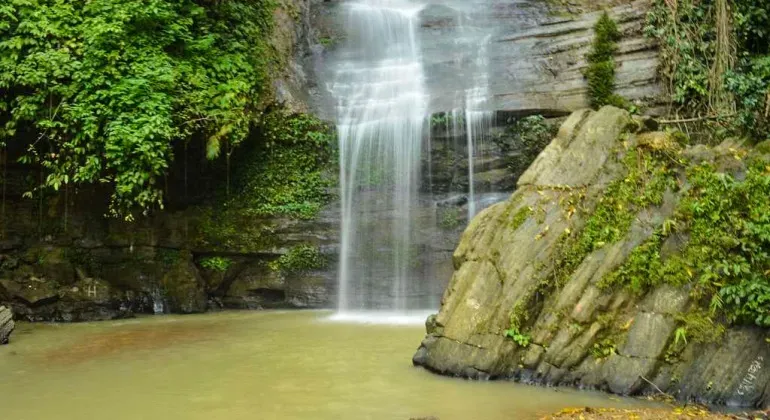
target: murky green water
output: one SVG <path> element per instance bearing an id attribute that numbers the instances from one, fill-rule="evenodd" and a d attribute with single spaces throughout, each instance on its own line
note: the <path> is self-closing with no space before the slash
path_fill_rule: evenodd
<path id="1" fill-rule="evenodd" d="M 3 419 L 25 420 L 144 419 L 250 419 L 403 419 L 433 415 L 443 420 L 529 419 L 570 406 L 625 406 L 638 403 L 593 393 L 532 387 L 505 382 L 474 382 L 437 376 L 411 365 L 411 357 L 423 334 L 423 327 L 349 324 L 329 322 L 327 312 L 234 312 L 182 317 L 156 317 L 125 321 L 68 325 L 20 325 L 12 336 L 12 345 L 0 348 L 0 411 Z"/>

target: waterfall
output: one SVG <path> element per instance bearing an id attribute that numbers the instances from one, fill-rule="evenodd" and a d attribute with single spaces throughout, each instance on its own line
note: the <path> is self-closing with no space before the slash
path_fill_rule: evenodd
<path id="1" fill-rule="evenodd" d="M 344 43 L 336 52 L 332 76 L 327 86 L 334 106 L 339 140 L 341 223 L 341 242 L 339 268 L 338 316 L 369 310 L 388 311 L 397 315 L 416 310 L 435 309 L 440 292 L 430 284 L 434 275 L 430 270 L 417 268 L 422 261 L 425 244 L 437 229 L 433 197 L 428 193 L 432 180 L 427 178 L 425 187 L 420 178 L 423 153 L 430 150 L 430 116 L 437 112 L 446 116 L 452 132 L 465 138 L 468 156 L 468 219 L 478 211 L 474 159 L 481 160 L 484 152 L 484 140 L 492 125 L 494 113 L 488 111 L 487 48 L 492 36 L 481 35 L 477 25 L 464 26 L 465 13 L 448 8 L 458 26 L 449 29 L 456 33 L 462 58 L 462 83 L 444 88 L 456 99 L 442 102 L 431 94 L 425 74 L 426 58 L 420 40 L 425 33 L 419 15 L 425 6 L 417 1 L 401 0 L 350 0 L 341 4 L 345 34 Z M 434 48 L 431 52 L 434 65 L 437 53 Z M 452 111 L 441 110 L 446 104 Z M 426 162 L 430 166 L 430 152 Z"/>
<path id="2" fill-rule="evenodd" d="M 469 191 L 468 220 L 472 219 L 477 213 L 478 205 L 475 173 L 476 169 L 475 162 L 476 158 L 483 158 L 484 144 L 491 128 L 494 124 L 494 112 L 486 110 L 489 94 L 487 66 L 488 66 L 487 50 L 491 37 L 486 36 L 479 46 L 478 54 L 474 61 L 474 84 L 466 90 L 464 114 L 466 140 L 468 153 L 469 181 Z"/>
<path id="3" fill-rule="evenodd" d="M 347 20 L 348 48 L 343 61 L 339 64 L 331 91 L 337 101 L 342 219 L 342 238 L 339 274 L 339 312 L 366 309 L 387 309 L 401 312 L 411 308 L 407 300 L 410 279 L 408 273 L 409 260 L 413 254 L 411 243 L 413 212 L 417 205 L 422 140 L 427 107 L 423 71 L 416 34 L 418 7 L 409 2 L 384 0 L 348 3 Z"/>

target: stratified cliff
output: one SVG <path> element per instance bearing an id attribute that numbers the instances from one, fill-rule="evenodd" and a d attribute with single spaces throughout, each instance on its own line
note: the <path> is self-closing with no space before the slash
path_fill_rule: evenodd
<path id="1" fill-rule="evenodd" d="M 475 378 L 506 378 L 525 382 L 602 389 L 621 394 L 666 392 L 681 398 L 728 405 L 767 406 L 770 401 L 770 347 L 767 328 L 761 328 L 766 311 L 761 303 L 749 317 L 741 316 L 752 296 L 727 298 L 750 277 L 762 289 L 762 268 L 755 265 L 768 245 L 766 239 L 757 239 L 757 255 L 745 267 L 712 272 L 715 249 L 723 245 L 727 255 L 742 257 L 747 250 L 729 242 L 722 216 L 734 211 L 728 186 L 741 188 L 741 202 L 767 202 L 767 157 L 728 142 L 717 147 L 685 146 L 685 136 L 658 132 L 655 121 L 634 118 L 620 109 L 606 107 L 597 112 L 585 110 L 571 114 L 555 138 L 520 179 L 518 189 L 508 201 L 489 208 L 473 219 L 454 254 L 455 273 L 443 298 L 440 312 L 427 320 L 428 334 L 414 357 L 414 363 L 443 374 Z M 743 242 L 749 230 L 768 227 L 764 215 L 735 211 L 737 242 Z M 722 206 L 720 211 L 701 212 L 710 201 Z M 709 226 L 713 226 L 715 243 L 706 245 Z M 709 191 L 705 180 L 719 192 Z"/>

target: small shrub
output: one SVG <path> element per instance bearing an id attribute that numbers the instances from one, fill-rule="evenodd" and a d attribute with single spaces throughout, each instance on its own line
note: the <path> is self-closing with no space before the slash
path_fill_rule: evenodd
<path id="1" fill-rule="evenodd" d="M 319 249 L 310 245 L 305 244 L 294 247 L 287 253 L 283 255 L 277 260 L 270 263 L 269 266 L 272 270 L 290 273 L 300 272 L 321 269 L 327 266 L 327 260 L 321 253 Z"/>
<path id="2" fill-rule="evenodd" d="M 214 271 L 225 272 L 233 263 L 231 259 L 223 257 L 210 257 L 202 259 L 200 263 L 201 267 Z"/>
<path id="3" fill-rule="evenodd" d="M 619 106 L 623 108 L 627 107 L 626 101 L 614 94 L 615 86 L 615 64 L 613 56 L 617 49 L 616 41 L 620 39 L 621 35 L 616 24 L 605 12 L 594 27 L 595 35 L 591 51 L 587 56 L 589 65 L 585 75 L 588 79 L 589 95 L 591 106 L 597 109 L 606 105 Z"/>
<path id="4" fill-rule="evenodd" d="M 594 343 L 590 350 L 591 353 L 597 360 L 606 358 L 617 352 L 617 347 L 614 341 L 609 338 L 604 339 L 604 340 Z"/>
<path id="5" fill-rule="evenodd" d="M 456 208 L 450 208 L 444 210 L 441 214 L 439 225 L 442 229 L 450 230 L 454 230 L 462 224 L 462 220 L 460 216 L 460 211 Z"/>
<path id="6" fill-rule="evenodd" d="M 516 329 L 509 329 L 505 331 L 505 336 L 510 338 L 518 345 L 525 348 L 529 346 L 531 342 L 531 335 L 522 333 Z"/>

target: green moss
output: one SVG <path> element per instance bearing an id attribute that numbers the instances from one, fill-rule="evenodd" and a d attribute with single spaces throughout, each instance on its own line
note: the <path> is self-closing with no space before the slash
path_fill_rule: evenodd
<path id="1" fill-rule="evenodd" d="M 724 326 L 714 321 L 708 312 L 699 309 L 694 311 L 676 316 L 676 319 L 685 330 L 687 342 L 700 343 L 714 343 L 719 341 L 723 336 L 726 330 Z"/>
<path id="2" fill-rule="evenodd" d="M 755 150 L 760 153 L 766 154 L 770 154 L 770 140 L 766 140 L 757 144 L 755 147 Z"/>
<path id="3" fill-rule="evenodd" d="M 283 255 L 278 259 L 268 264 L 269 268 L 275 271 L 281 271 L 289 273 L 301 272 L 325 268 L 328 262 L 319 249 L 310 245 L 304 244 L 293 247 L 288 253 Z"/>
<path id="4" fill-rule="evenodd" d="M 88 275 L 94 276 L 100 274 L 102 266 L 100 262 L 95 258 L 90 250 L 81 248 L 72 248 L 64 248 L 64 258 L 72 264 L 76 268 L 80 268 L 85 269 Z"/>
<path id="5" fill-rule="evenodd" d="M 278 242 L 275 233 L 275 227 L 273 222 L 255 218 L 248 208 L 223 206 L 217 212 L 212 208 L 205 208 L 201 210 L 201 214 L 197 221 L 197 226 L 193 242 L 197 246 L 213 251 L 241 252 L 246 253 L 262 251 L 270 248 Z"/>
<path id="6" fill-rule="evenodd" d="M 591 52 L 587 55 L 588 65 L 585 75 L 588 79 L 589 95 L 591 106 L 597 109 L 606 105 L 614 105 L 626 108 L 626 101 L 614 94 L 615 88 L 615 64 L 613 56 L 617 49 L 616 41 L 620 39 L 621 35 L 616 24 L 605 12 L 594 26 L 595 35 Z"/>
<path id="7" fill-rule="evenodd" d="M 164 248 L 157 248 L 155 258 L 155 260 L 165 266 L 171 266 L 175 264 L 180 261 L 183 257 L 183 253 L 176 249 Z"/>
<path id="8" fill-rule="evenodd" d="M 563 284 L 567 279 L 589 254 L 609 244 L 616 242 L 625 236 L 639 210 L 650 206 L 662 204 L 665 190 L 677 188 L 675 172 L 670 168 L 671 160 L 663 151 L 646 150 L 640 149 L 627 151 L 623 162 L 627 171 L 626 177 L 612 182 L 606 189 L 582 230 L 575 234 L 564 234 L 559 243 L 559 258 L 555 268 L 555 284 Z"/>
<path id="9" fill-rule="evenodd" d="M 529 218 L 533 211 L 531 207 L 527 206 L 522 206 L 513 216 L 510 221 L 509 226 L 512 230 L 517 230 Z"/>

